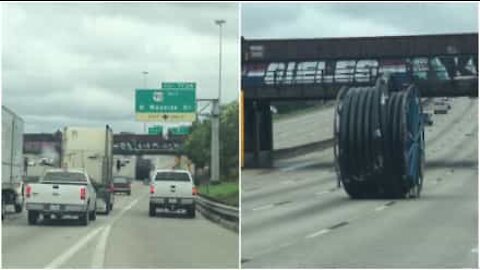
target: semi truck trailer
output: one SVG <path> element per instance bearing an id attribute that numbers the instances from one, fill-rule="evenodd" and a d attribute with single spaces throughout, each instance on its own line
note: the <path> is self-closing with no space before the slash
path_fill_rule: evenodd
<path id="1" fill-rule="evenodd" d="M 23 142 L 24 122 L 22 118 L 6 107 L 2 105 L 2 220 L 8 205 L 13 205 L 16 213 L 22 213 L 24 201 L 23 189 L 25 172 L 24 171 L 23 146 Z"/>

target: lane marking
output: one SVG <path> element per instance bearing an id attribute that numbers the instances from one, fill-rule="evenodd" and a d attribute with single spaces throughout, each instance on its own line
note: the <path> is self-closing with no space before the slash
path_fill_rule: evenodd
<path id="1" fill-rule="evenodd" d="M 102 226 L 87 234 L 72 246 L 59 256 L 53 260 L 47 265 L 43 268 L 48 269 L 58 268 L 61 266 L 73 256 L 82 248 L 106 226 Z"/>
<path id="2" fill-rule="evenodd" d="M 478 253 L 478 248 L 473 248 L 471 251 L 471 253 Z"/>
<path id="3" fill-rule="evenodd" d="M 104 225 L 100 227 L 95 229 L 82 238 L 74 245 L 65 252 L 56 258 L 46 266 L 43 268 L 47 269 L 58 268 L 65 263 L 80 250 L 94 237 L 103 230 L 103 232 L 97 245 L 95 250 L 96 252 L 93 257 L 92 264 L 103 264 L 105 254 L 106 244 L 110 230 L 110 228 L 115 221 L 116 221 L 135 205 L 140 200 L 137 198 L 120 211 L 118 215 L 112 218 L 109 225 Z"/>
<path id="4" fill-rule="evenodd" d="M 318 236 L 326 234 L 330 232 L 330 230 L 328 229 L 323 229 L 319 231 L 312 234 L 306 236 L 305 238 L 308 239 L 318 237 Z"/>
<path id="5" fill-rule="evenodd" d="M 387 208 L 387 206 L 386 205 L 382 205 L 380 206 L 376 208 L 375 207 L 375 211 L 381 211 Z"/>
<path id="6" fill-rule="evenodd" d="M 111 229 L 111 225 L 109 225 L 105 228 L 104 228 L 99 238 L 99 240 L 95 248 L 92 260 L 91 268 L 103 268 L 104 266 L 105 255 L 106 253 L 107 240 Z"/>
<path id="7" fill-rule="evenodd" d="M 121 211 L 117 216 L 115 220 L 116 220 L 120 217 L 124 215 L 124 214 L 138 203 L 139 199 L 140 198 L 137 198 L 134 200 L 121 210 Z"/>
<path id="8" fill-rule="evenodd" d="M 315 193 L 316 196 L 320 196 L 330 193 L 330 191 L 322 191 Z"/>
<path id="9" fill-rule="evenodd" d="M 251 209 L 254 211 L 258 211 L 270 209 L 274 207 L 274 205 L 273 204 L 270 204 L 266 205 Z"/>

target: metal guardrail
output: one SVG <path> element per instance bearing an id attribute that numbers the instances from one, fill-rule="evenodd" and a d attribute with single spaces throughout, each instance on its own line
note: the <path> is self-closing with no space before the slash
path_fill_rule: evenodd
<path id="1" fill-rule="evenodd" d="M 239 208 L 237 207 L 231 206 L 216 202 L 212 200 L 199 195 L 196 198 L 197 209 L 208 218 L 221 224 L 227 227 L 238 231 L 239 219 Z"/>

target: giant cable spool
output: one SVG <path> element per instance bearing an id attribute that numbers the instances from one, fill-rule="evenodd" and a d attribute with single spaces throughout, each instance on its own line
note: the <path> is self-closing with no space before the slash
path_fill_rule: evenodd
<path id="1" fill-rule="evenodd" d="M 422 116 L 422 109 L 418 90 L 413 84 L 407 83 L 398 84 L 398 80 L 392 80 L 393 75 L 379 77 L 375 86 L 371 87 L 344 87 L 338 92 L 334 118 L 334 145 L 335 167 L 337 172 L 339 185 L 343 186 L 347 194 L 353 198 L 390 198 L 419 197 L 423 182 L 424 152 L 424 130 Z"/>

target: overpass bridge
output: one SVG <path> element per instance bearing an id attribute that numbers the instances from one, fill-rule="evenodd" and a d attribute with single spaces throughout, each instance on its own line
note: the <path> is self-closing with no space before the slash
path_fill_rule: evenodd
<path id="1" fill-rule="evenodd" d="M 419 88 L 422 97 L 459 96 L 478 96 L 478 33 L 408 36 L 311 39 L 246 40 L 242 38 L 242 77 L 244 152 L 244 167 L 270 167 L 273 160 L 273 142 L 272 119 L 270 105 L 271 101 L 318 100 L 335 99 L 341 86 L 370 86 L 374 84 L 379 75 L 387 73 L 400 73 Z"/>
<path id="2" fill-rule="evenodd" d="M 138 156 L 147 155 L 177 155 L 181 149 L 186 139 L 186 136 L 172 136 L 167 139 L 157 135 L 129 134 L 114 134 L 113 151 L 113 155 L 134 155 Z M 24 145 L 23 150 L 24 154 L 43 155 L 60 157 L 62 136 L 61 132 L 51 133 L 24 134 Z"/>

